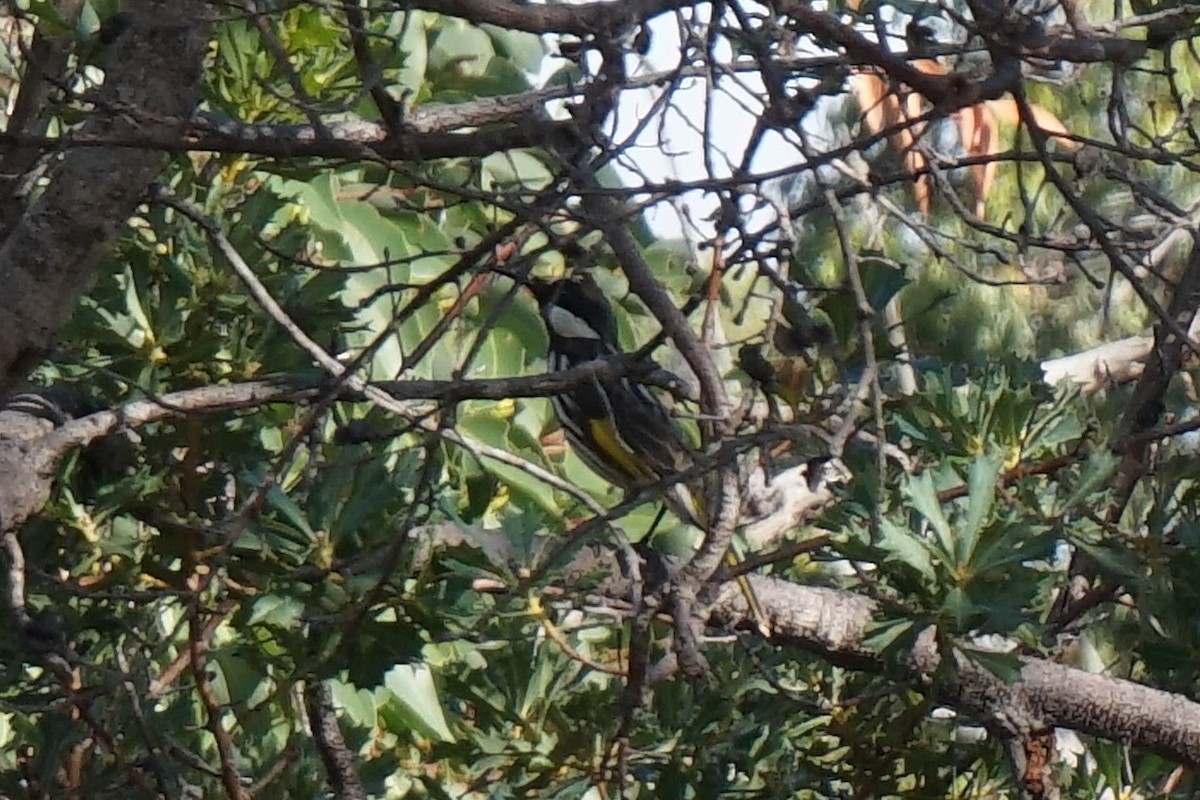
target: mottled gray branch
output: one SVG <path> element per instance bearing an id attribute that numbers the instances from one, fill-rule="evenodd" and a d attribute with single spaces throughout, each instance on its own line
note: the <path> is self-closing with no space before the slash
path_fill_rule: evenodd
<path id="1" fill-rule="evenodd" d="M 610 35 L 641 23 L 667 11 L 702 5 L 694 0 L 619 0 L 573 4 L 549 4 L 521 2 L 517 0 L 417 0 L 396 5 L 405 8 L 420 8 L 438 13 L 460 17 L 477 24 L 482 23 L 492 24 L 511 29 L 537 33 L 568 33 L 583 37 Z"/>
<path id="2" fill-rule="evenodd" d="M 1092 673 L 1037 658 L 1020 658 L 1020 680 L 1010 684 L 969 658 L 969 649 L 959 648 L 952 678 L 944 669 L 931 628 L 911 650 L 900 678 L 912 681 L 939 701 L 996 730 L 1033 732 L 1057 726 L 1147 749 L 1191 766 L 1200 765 L 1200 704 L 1180 695 L 1125 680 Z M 880 607 L 874 600 L 845 590 L 802 585 L 770 577 L 750 575 L 751 584 L 767 614 L 774 642 L 799 647 L 835 664 L 877 674 L 894 670 L 865 644 L 870 625 L 880 617 Z M 564 584 L 588 578 L 594 587 L 597 572 L 608 573 L 599 588 L 607 598 L 624 598 L 627 580 L 615 571 L 616 555 L 603 548 L 589 548 L 576 557 L 563 572 Z M 755 621 L 737 585 L 726 582 L 711 609 L 710 622 L 720 627 L 755 631 Z M 488 552 L 504 552 L 480 541 L 483 531 L 466 540 Z M 465 540 L 445 526 L 449 541 L 460 545 Z"/>
<path id="3" fill-rule="evenodd" d="M 160 420 L 191 415 L 256 408 L 269 403 L 317 401 L 335 390 L 339 399 L 358 402 L 367 400 L 365 393 L 346 386 L 332 387 L 325 381 L 280 378 L 183 390 L 99 411 L 74 409 L 72 413 L 53 415 L 46 412 L 54 403 L 35 405 L 38 394 L 21 395 L 22 401 L 0 409 L 0 500 L 0 531 L 14 529 L 42 509 L 49 496 L 60 461 L 70 452 L 120 431 L 133 430 Z M 384 381 L 368 385 L 372 391 L 380 391 L 396 401 L 453 404 L 464 400 L 548 396 L 593 380 L 629 375 L 662 385 L 669 382 L 651 365 L 620 358 L 589 363 L 553 374 L 482 380 L 437 381 Z"/>
<path id="4" fill-rule="evenodd" d="M 13 226 L 0 247 L 0 378 L 0 399 L 7 396 L 43 357 L 75 307 L 78 297 L 89 287 L 95 271 L 163 165 L 163 153 L 153 148 L 95 148 L 69 151 L 49 172 L 45 191 Z M 202 60 L 211 30 L 208 5 L 201 3 L 171 3 L 160 0 L 131 0 L 127 8 L 132 23 L 111 47 L 122 57 L 112 58 L 96 103 L 101 107 L 134 108 L 158 118 L 180 120 L 174 127 L 165 122 L 165 130 L 179 136 L 197 101 Z M 120 136 L 134 130 L 138 124 L 124 115 L 95 112 L 81 127 L 81 135 Z"/>
<path id="5" fill-rule="evenodd" d="M 941 703 L 968 715 L 994 731 L 1029 736 L 1056 726 L 1148 749 L 1192 767 L 1200 765 L 1200 704 L 1182 695 L 1125 680 L 1079 670 L 1039 658 L 1019 658 L 1020 680 L 1010 684 L 971 658 L 969 647 L 957 645 L 955 670 L 945 671 L 933 627 L 919 635 L 902 667 L 896 668 L 865 644 L 872 624 L 882 617 L 877 601 L 847 590 L 803 585 L 758 574 L 747 576 L 769 619 L 772 642 L 798 647 L 841 667 L 888 675 L 911 682 Z M 620 602 L 627 596 L 629 579 L 620 573 L 616 552 L 610 547 L 598 545 L 582 549 L 559 573 L 562 587 L 586 586 L 603 600 Z M 419 543 L 420 563 L 433 556 L 440 548 L 465 545 L 478 548 L 496 562 L 516 557 L 505 533 L 448 524 L 418 528 L 410 534 Z M 710 623 L 721 628 L 757 631 L 756 622 L 735 582 L 724 583 L 711 607 Z"/>
<path id="6" fill-rule="evenodd" d="M 314 681 L 305 690 L 305 705 L 313 738 L 333 791 L 333 796 L 339 800 L 366 800 L 367 794 L 357 772 L 357 760 L 346 744 L 337 721 L 336 711 L 329 689 L 322 683 Z"/>

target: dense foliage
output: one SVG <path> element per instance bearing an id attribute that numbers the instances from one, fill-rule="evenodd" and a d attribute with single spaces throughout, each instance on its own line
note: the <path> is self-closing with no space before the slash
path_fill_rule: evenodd
<path id="1" fill-rule="evenodd" d="M 215 5 L 196 112 L 184 132 L 107 96 L 115 60 L 139 58 L 128 37 L 171 27 L 174 11 L 145 0 L 122 9 L 98 2 L 16 3 L 6 9 L 7 146 L 3 232 L 51 201 L 61 167 L 80 151 L 162 150 L 157 185 L 147 188 L 25 388 L 53 388 L 57 431 L 84 431 L 56 462 L 53 495 L 20 526 L 2 503 L 8 621 L 0 632 L 0 794 L 13 797 L 246 796 L 648 798 L 1191 796 L 1200 745 L 1186 734 L 1200 677 L 1198 509 L 1189 328 L 1197 305 L 1195 55 L 1186 8 L 989 2 L 848 4 L 647 2 L 572 6 L 495 2 Z M 549 400 L 545 331 L 533 300 L 510 275 L 554 277 L 589 269 L 614 307 L 626 349 L 646 346 L 689 387 L 660 390 L 692 438 L 761 505 L 738 520 L 774 630 L 758 632 L 720 573 L 696 578 L 697 606 L 676 606 L 654 556 L 629 580 L 630 541 L 687 563 L 704 535 L 661 511 L 652 491 L 625 499 L 565 444 Z M 685 627 L 666 613 L 684 608 L 700 623 L 703 670 L 689 670 Z M 109 141 L 89 123 L 133 118 L 131 141 Z M 1161 706 L 1105 708 L 1139 683 Z M 760 518 L 783 520 L 781 533 L 754 538 Z M 686 311 L 682 334 L 656 303 Z M 1036 682 L 1055 663 L 1058 694 Z M 789 510 L 784 494 L 813 496 Z"/>

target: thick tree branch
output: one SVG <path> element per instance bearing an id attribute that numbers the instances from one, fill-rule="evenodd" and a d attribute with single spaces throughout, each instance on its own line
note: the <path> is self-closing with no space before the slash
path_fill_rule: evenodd
<path id="1" fill-rule="evenodd" d="M 327 137 L 309 125 L 279 124 L 252 125 L 207 114 L 199 116 L 185 139 L 147 131 L 151 141 L 164 150 L 175 152 L 204 151 L 239 152 L 281 158 L 314 156 L 332 158 L 418 161 L 454 157 L 480 157 L 515 148 L 550 147 L 575 141 L 574 123 L 547 121 L 531 114 L 530 108 L 541 103 L 524 102 L 524 96 L 518 96 L 521 101 L 479 103 L 472 114 L 436 107 L 405 121 L 391 130 L 384 124 L 365 121 L 329 123 Z"/>
<path id="2" fill-rule="evenodd" d="M 1077 353 L 1041 362 L 1043 380 L 1052 385 L 1076 384 L 1086 394 L 1092 394 L 1111 385 L 1119 385 L 1135 380 L 1143 374 L 1145 362 L 1153 347 L 1155 337 L 1147 335 L 1130 337 L 1108 343 Z"/>
<path id="3" fill-rule="evenodd" d="M 304 693 L 306 709 L 313 737 L 333 790 L 333 796 L 339 800 L 365 800 L 367 794 L 357 773 L 356 758 L 347 745 L 338 724 L 336 712 L 331 693 L 324 684 L 314 680 L 307 687 Z"/>
<path id="4" fill-rule="evenodd" d="M 25 68 L 20 82 L 16 100 L 6 126 L 7 131 L 34 137 L 43 137 L 52 120 L 45 112 L 45 105 L 55 86 L 65 75 L 71 50 L 67 35 L 55 35 L 39 27 L 25 53 Z M 23 205 L 24 193 L 22 184 L 30 179 L 30 174 L 42 153 L 41 147 L 33 146 L 14 148 L 5 153 L 0 161 L 0 231 L 7 231 L 19 216 Z M 77 0 L 61 3 L 57 10 L 64 22 L 75 24 L 83 4 Z"/>
<path id="5" fill-rule="evenodd" d="M 497 25 L 506 28 L 536 33 L 568 33 L 583 37 L 599 37 L 616 33 L 642 23 L 662 13 L 698 5 L 692 0 L 619 0 L 573 4 L 547 4 L 518 2 L 514 0 L 441 0 L 437 2 L 417 1 L 404 3 L 404 8 L 420 8 L 438 13 L 460 17 L 477 24 L 484 23 Z"/>
<path id="6" fill-rule="evenodd" d="M 334 390 L 340 400 L 359 402 L 368 399 L 365 393 L 347 386 L 331 387 L 327 381 L 291 380 L 285 378 L 188 389 L 94 413 L 75 413 L 55 420 L 24 406 L 0 409 L 0 475 L 0 530 L 11 530 L 38 512 L 48 500 L 57 468 L 65 454 L 117 432 L 136 429 L 160 420 L 191 415 L 256 408 L 275 402 L 316 402 Z M 594 362 L 552 374 L 488 380 L 427 381 L 387 381 L 370 384 L 371 392 L 382 392 L 399 403 L 424 402 L 451 404 L 470 399 L 508 399 L 518 397 L 545 397 L 596 379 L 629 375 L 659 382 L 651 364 L 614 359 Z"/>
<path id="7" fill-rule="evenodd" d="M 34 152 L 60 148 L 151 148 L 171 153 L 202 151 L 245 153 L 276 158 L 310 157 L 417 161 L 436 158 L 481 156 L 519 147 L 557 147 L 573 143 L 576 129 L 572 121 L 549 122 L 536 115 L 549 102 L 581 94 L 584 86 L 554 86 L 518 94 L 476 99 L 465 103 L 423 106 L 407 111 L 401 118 L 380 123 L 366 120 L 336 121 L 317 126 L 286 123 L 246 123 L 210 112 L 199 113 L 183 137 L 170 121 L 166 130 L 157 121 L 171 118 L 148 114 L 134 107 L 123 111 L 141 124 L 119 132 L 80 130 L 59 138 L 30 131 L 1 133 L 0 142 L 10 148 Z M 975 95 L 960 95 L 965 85 L 961 76 L 933 76 L 914 68 L 904 54 L 890 53 L 846 26 L 812 11 L 800 15 L 831 41 L 843 44 L 856 65 L 877 65 L 894 78 L 906 83 L 914 81 L 941 105 L 969 105 Z M 1121 38 L 1040 36 L 1026 44 L 1023 56 L 1084 63 L 1109 54 L 1123 62 L 1141 55 L 1142 44 Z M 621 83 L 621 90 L 645 87 L 681 77 L 707 74 L 703 68 L 692 67 L 630 78 Z M 511 9 L 481 5 L 484 12 L 559 16 L 564 9 L 513 4 Z M 779 68 L 802 70 L 832 65 L 829 57 L 780 60 Z M 609 8 L 614 3 L 596 3 L 597 12 L 616 16 Z M 978 93 L 994 96 L 995 90 L 976 87 Z M 730 64 L 727 68 L 738 72 L 739 66 Z"/>
<path id="8" fill-rule="evenodd" d="M 1200 705 L 1182 696 L 1127 681 L 1067 667 L 1042 659 L 1022 658 L 1021 680 L 1011 685 L 969 658 L 969 651 L 959 650 L 954 680 L 943 681 L 941 657 L 933 636 L 922 636 L 907 659 L 907 675 L 942 702 L 976 718 L 986 725 L 1008 730 L 1015 718 L 1045 727 L 1061 727 L 1146 748 L 1193 766 L 1200 764 Z M 762 576 L 748 576 L 769 617 L 774 641 L 801 647 L 839 665 L 878 673 L 887 670 L 882 660 L 863 644 L 879 609 L 875 601 L 847 591 L 801 585 Z M 754 621 L 737 587 L 727 583 L 713 608 L 712 621 L 719 625 L 751 629 Z M 616 585 L 614 596 L 620 596 L 621 586 Z"/>
<path id="9" fill-rule="evenodd" d="M 145 400 L 135 401 L 114 409 L 98 412 L 68 423 L 49 437 L 58 451 L 86 445 L 98 438 L 123 430 L 132 430 L 153 422 L 174 417 L 260 407 L 269 403 L 314 401 L 334 390 L 340 400 L 360 402 L 366 399 L 363 392 L 346 387 L 331 388 L 327 382 L 284 378 L 188 389 Z M 597 379 L 644 374 L 651 365 L 627 363 L 623 358 L 591 362 L 556 373 L 512 378 L 447 381 L 423 380 L 374 382 L 368 385 L 400 402 L 428 401 L 451 404 L 471 399 L 497 400 L 525 397 L 546 397 Z"/>
<path id="10" fill-rule="evenodd" d="M 51 172 L 46 190 L 9 233 L 0 250 L 0 334 L 0 399 L 6 396 L 42 358 L 89 283 L 92 274 L 161 167 L 162 153 L 153 149 L 100 148 L 70 151 Z M 129 107 L 166 119 L 187 120 L 198 98 L 197 83 L 211 25 L 205 3 L 179 5 L 158 0 L 133 0 L 128 8 L 132 24 L 112 47 L 120 49 L 121 57 L 112 59 L 99 98 L 108 107 Z M 82 125 L 82 134 L 122 136 L 137 126 L 122 115 L 97 114 Z M 181 124 L 175 126 L 175 136 L 182 132 Z"/>
<path id="11" fill-rule="evenodd" d="M 1200 705 L 1183 696 L 1132 682 L 1068 667 L 1040 658 L 1020 657 L 1020 680 L 1010 684 L 971 659 L 969 647 L 957 646 L 955 670 L 948 679 L 932 627 L 918 637 L 906 660 L 902 677 L 914 682 L 938 701 L 972 717 L 992 729 L 1010 732 L 1022 728 L 1028 734 L 1056 726 L 1144 748 L 1194 767 L 1200 764 Z M 845 668 L 884 674 L 894 669 L 864 643 L 881 610 L 877 601 L 846 590 L 802 585 L 766 576 L 750 575 L 751 584 L 769 618 L 772 642 L 797 647 Z M 563 586 L 588 585 L 603 597 L 620 602 L 628 593 L 628 579 L 613 568 L 618 560 L 610 548 L 597 546 L 581 550 L 560 573 Z M 416 529 L 411 535 L 419 542 L 418 565 L 444 547 L 465 545 L 478 548 L 492 559 L 516 558 L 504 531 L 490 531 L 447 524 Z M 735 583 L 724 583 L 711 609 L 710 622 L 720 627 L 755 631 L 755 620 Z"/>

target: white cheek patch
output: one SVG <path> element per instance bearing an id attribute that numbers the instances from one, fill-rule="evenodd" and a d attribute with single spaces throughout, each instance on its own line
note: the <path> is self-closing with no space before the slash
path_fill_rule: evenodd
<path id="1" fill-rule="evenodd" d="M 552 306 L 547 313 L 547 321 L 555 334 L 564 338 L 587 339 L 599 340 L 601 338 L 598 333 L 581 318 L 557 306 Z"/>

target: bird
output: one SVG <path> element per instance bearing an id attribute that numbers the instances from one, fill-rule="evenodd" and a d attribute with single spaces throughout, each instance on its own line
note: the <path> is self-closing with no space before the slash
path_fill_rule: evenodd
<path id="1" fill-rule="evenodd" d="M 684 433 L 659 399 L 645 386 L 625 376 L 596 378 L 550 397 L 551 402 L 571 448 L 593 472 L 627 493 L 653 485 L 660 489 L 663 502 L 680 520 L 707 531 L 707 496 L 704 475 L 671 482 L 672 477 L 695 471 L 697 454 Z M 552 280 L 529 278 L 526 284 L 537 303 L 549 339 L 548 358 L 550 371 L 557 372 L 601 358 L 623 355 L 619 342 L 616 318 L 608 299 L 589 272 L 578 272 L 568 277 Z M 769 631 L 764 610 L 743 574 L 736 579 L 759 629 Z M 732 548 L 727 553 L 727 562 L 734 567 L 740 562 Z"/>

